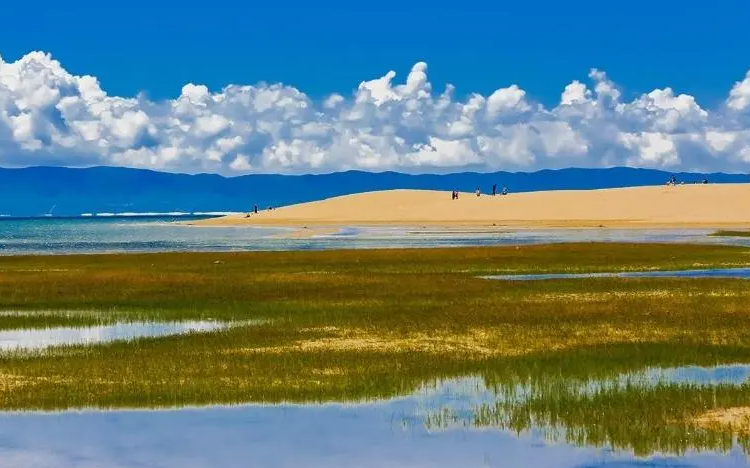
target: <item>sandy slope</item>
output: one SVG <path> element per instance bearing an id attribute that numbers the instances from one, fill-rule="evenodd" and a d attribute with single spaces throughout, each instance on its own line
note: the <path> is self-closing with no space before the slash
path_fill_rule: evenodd
<path id="1" fill-rule="evenodd" d="M 285 207 L 269 211 L 265 210 L 250 216 L 231 216 L 193 223 L 201 225 L 263 225 L 296 226 L 382 225 L 477 226 L 562 227 L 750 227 L 750 184 L 701 185 L 664 186 L 580 191 L 551 191 L 492 196 L 461 193 L 458 200 L 451 200 L 451 192 L 411 190 L 397 190 L 363 193 Z"/>

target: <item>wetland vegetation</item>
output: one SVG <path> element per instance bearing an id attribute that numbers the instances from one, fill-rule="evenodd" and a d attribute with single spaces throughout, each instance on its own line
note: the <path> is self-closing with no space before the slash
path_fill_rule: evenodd
<path id="1" fill-rule="evenodd" d="M 9 410 L 82 408 L 167 407 L 184 405 L 295 402 L 360 401 L 404 395 L 435 382 L 475 376 L 496 397 L 472 409 L 466 424 L 522 431 L 543 427 L 554 437 L 582 444 L 680 453 L 690 448 L 726 449 L 743 432 L 697 422 L 708 412 L 750 406 L 750 383 L 706 385 L 679 383 L 592 385 L 651 368 L 750 363 L 750 289 L 746 280 L 669 278 L 592 278 L 531 282 L 489 281 L 480 275 L 675 270 L 750 266 L 750 248 L 716 246 L 628 244 L 560 244 L 521 247 L 305 252 L 207 253 L 8 257 L 0 259 L 0 328 L 85 325 L 131 321 L 215 320 L 252 323 L 216 331 L 104 344 L 54 347 L 43 351 L 0 353 L 0 408 Z M 438 408 L 424 423 L 439 426 L 461 419 Z"/>
<path id="2" fill-rule="evenodd" d="M 717 237 L 750 237 L 750 230 L 719 230 L 709 235 Z"/>

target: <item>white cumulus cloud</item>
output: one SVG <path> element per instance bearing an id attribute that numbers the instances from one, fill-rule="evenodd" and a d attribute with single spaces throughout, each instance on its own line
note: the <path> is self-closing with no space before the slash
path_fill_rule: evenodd
<path id="1" fill-rule="evenodd" d="M 574 79 L 561 91 L 559 103 L 553 107 L 542 105 L 517 84 L 501 87 L 487 95 L 471 94 L 460 99 L 451 85 L 435 91 L 429 80 L 427 63 L 417 62 L 401 80 L 394 71 L 364 80 L 352 91 L 314 100 L 296 88 L 279 84 L 233 85 L 214 91 L 201 84 L 187 83 L 176 99 L 160 101 L 107 95 L 95 77 L 73 75 L 47 53 L 33 51 L 12 63 L 0 59 L 0 166 L 64 165 L 69 166 L 113 165 L 185 172 L 215 172 L 229 175 L 256 172 L 311 173 L 353 169 L 416 172 L 446 172 L 468 168 L 482 170 L 531 170 L 572 166 L 593 167 L 621 165 L 705 171 L 709 170 L 746 171 L 750 160 L 750 74 L 734 84 L 724 103 L 715 109 L 702 108 L 695 98 L 666 86 L 625 101 L 622 90 L 602 70 L 592 69 L 585 80 Z"/>
<path id="2" fill-rule="evenodd" d="M 726 104 L 731 108 L 737 111 L 744 111 L 750 108 L 750 70 L 749 70 L 744 80 L 736 83 L 730 92 L 729 97 Z"/>

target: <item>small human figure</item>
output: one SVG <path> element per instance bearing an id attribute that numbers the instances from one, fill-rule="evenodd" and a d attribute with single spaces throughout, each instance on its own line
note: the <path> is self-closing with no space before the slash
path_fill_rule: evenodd
<path id="1" fill-rule="evenodd" d="M 258 212 L 258 207 L 256 203 L 254 206 L 254 209 L 253 211 L 256 215 Z"/>
<path id="2" fill-rule="evenodd" d="M 508 193 L 508 191 L 507 187 L 504 186 L 502 190 L 502 195 L 507 195 Z"/>
<path id="3" fill-rule="evenodd" d="M 492 189 L 492 195 L 495 196 L 496 194 L 497 184 L 493 184 Z"/>
<path id="4" fill-rule="evenodd" d="M 477 197 L 480 197 L 481 193 L 481 191 L 479 187 L 477 187 L 476 194 Z"/>

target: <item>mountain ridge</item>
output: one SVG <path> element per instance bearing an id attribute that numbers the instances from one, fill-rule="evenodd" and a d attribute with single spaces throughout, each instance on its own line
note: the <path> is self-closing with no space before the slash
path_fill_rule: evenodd
<path id="1" fill-rule="evenodd" d="M 260 208 L 298 203 L 360 192 L 393 189 L 421 189 L 474 192 L 479 186 L 483 192 L 489 192 L 495 183 L 500 191 L 505 185 L 512 192 L 614 188 L 663 184 L 674 174 L 680 182 L 695 183 L 707 178 L 711 183 L 735 183 L 750 182 L 748 174 L 668 172 L 662 170 L 624 167 L 546 169 L 533 172 L 512 172 L 500 171 L 491 173 L 461 172 L 445 174 L 408 174 L 391 171 L 374 173 L 355 170 L 322 174 L 285 175 L 277 174 L 253 174 L 228 177 L 216 174 L 181 174 L 142 169 L 102 166 L 79 168 L 38 166 L 25 168 L 0 168 L 0 214 L 14 216 L 41 216 L 52 213 L 57 216 L 77 216 L 83 213 L 158 212 L 211 212 L 250 211 L 255 204 Z"/>

